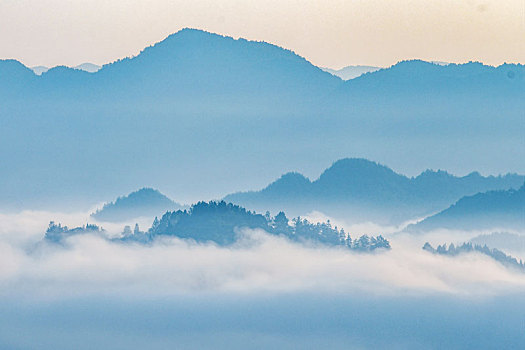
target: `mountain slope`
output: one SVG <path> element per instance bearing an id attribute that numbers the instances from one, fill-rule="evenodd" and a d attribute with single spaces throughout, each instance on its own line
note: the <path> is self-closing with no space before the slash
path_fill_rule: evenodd
<path id="1" fill-rule="evenodd" d="M 98 221 L 109 222 L 121 222 L 139 217 L 158 216 L 169 210 L 181 209 L 181 205 L 176 203 L 158 191 L 150 188 L 143 188 L 126 196 L 120 197 L 113 202 L 105 204 L 102 209 L 96 211 L 90 216 Z"/>
<path id="2" fill-rule="evenodd" d="M 71 68 L 75 69 L 80 70 L 88 72 L 93 73 L 99 70 L 102 67 L 92 63 L 87 62 L 73 67 Z M 49 70 L 51 68 L 44 66 L 35 66 L 30 69 L 37 75 L 41 75 Z"/>
<path id="3" fill-rule="evenodd" d="M 333 89 L 342 82 L 337 78 L 319 69 L 292 52 L 267 43 L 247 41 L 243 39 L 236 39 L 193 29 L 184 29 L 151 46 L 146 48 L 137 56 L 124 59 L 105 65 L 94 74 L 87 76 L 77 69 L 62 67 L 52 68 L 33 84 L 27 84 L 27 93 L 47 96 L 55 90 L 60 92 L 62 102 L 89 96 L 99 103 L 106 103 L 115 99 L 128 101 L 132 99 L 133 105 L 153 100 L 171 104 L 190 98 L 189 102 L 210 99 L 217 103 L 217 97 L 232 101 L 239 101 L 239 97 L 248 98 L 252 104 L 257 100 L 261 100 L 295 96 L 302 94 L 316 95 L 328 88 Z M 73 82 L 74 88 L 67 86 Z"/>
<path id="4" fill-rule="evenodd" d="M 514 229 L 521 230 L 525 229 L 525 183 L 520 189 L 516 190 L 513 189 L 505 191 L 491 191 L 464 197 L 448 208 L 426 219 L 411 227 L 410 230 L 415 231 L 425 231 L 442 228 L 449 229 L 477 230 L 481 229 L 485 230 L 490 229 Z"/>

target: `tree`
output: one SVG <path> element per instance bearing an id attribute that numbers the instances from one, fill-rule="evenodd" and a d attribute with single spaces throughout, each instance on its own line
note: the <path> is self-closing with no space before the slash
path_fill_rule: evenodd
<path id="1" fill-rule="evenodd" d="M 123 230 L 122 235 L 124 237 L 132 236 L 130 235 L 132 234 L 131 227 L 129 225 L 126 225 Z"/>
<path id="2" fill-rule="evenodd" d="M 358 250 L 365 251 L 370 250 L 370 239 L 367 235 L 363 235 L 356 241 L 354 241 L 354 248 Z"/>
<path id="3" fill-rule="evenodd" d="M 291 228 L 289 225 L 289 220 L 286 216 L 285 213 L 281 211 L 274 218 L 272 227 L 275 233 L 280 234 L 287 234 L 291 233 Z"/>

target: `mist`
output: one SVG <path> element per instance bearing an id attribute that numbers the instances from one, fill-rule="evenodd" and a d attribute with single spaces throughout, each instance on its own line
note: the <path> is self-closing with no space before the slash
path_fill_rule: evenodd
<path id="1" fill-rule="evenodd" d="M 467 345 L 482 349 L 494 348 L 502 339 L 506 339 L 503 348 L 511 348 L 524 343 L 523 316 L 516 305 L 524 305 L 525 273 L 507 268 L 489 257 L 476 253 L 452 257 L 429 254 L 421 249 L 424 241 L 439 243 L 469 240 L 481 232 L 434 231 L 422 236 L 385 231 L 393 250 L 366 254 L 344 249 L 294 243 L 260 230 L 239 229 L 239 239 L 233 246 L 225 247 L 174 238 L 158 239 L 149 245 L 108 241 L 107 237 L 85 234 L 68 237 L 62 244 L 49 243 L 42 239 L 47 223 L 52 219 L 71 225 L 86 223 L 89 213 L 72 214 L 24 211 L 16 214 L 2 214 L 0 222 L 0 347 L 5 348 L 28 349 L 80 349 L 103 348 L 110 344 L 112 349 L 216 348 L 222 349 L 299 347 L 303 348 L 388 349 L 463 348 Z M 376 224 L 354 226 L 335 221 L 354 235 L 382 231 L 381 226 Z M 123 223 L 107 226 L 107 235 L 112 238 L 120 233 Z M 320 212 L 309 217 L 321 221 L 330 218 Z"/>
<path id="2" fill-rule="evenodd" d="M 157 239 L 151 244 L 112 242 L 101 236 L 84 234 L 69 237 L 61 245 L 43 240 L 46 223 L 52 219 L 65 219 L 64 223 L 72 223 L 83 215 L 53 213 L 48 220 L 42 219 L 51 213 L 23 212 L 18 214 L 2 216 L 0 232 L 0 280 L 3 295 L 25 295 L 38 298 L 108 294 L 138 296 L 158 296 L 203 293 L 284 293 L 307 292 L 344 294 L 349 293 L 360 293 L 380 295 L 426 295 L 438 293 L 450 295 L 488 296 L 520 291 L 525 287 L 525 275 L 504 266 L 488 257 L 474 253 L 451 258 L 429 254 L 420 248 L 427 241 L 433 244 L 465 242 L 481 232 L 434 231 L 424 235 L 392 233 L 386 235 L 392 243 L 392 249 L 369 254 L 354 252 L 343 248 L 329 247 L 312 244 L 298 244 L 260 230 L 238 229 L 239 240 L 229 248 L 211 244 L 198 244 L 193 241 L 169 237 Z M 124 225 L 111 224 L 106 234 L 110 237 L 116 237 Z M 363 234 L 352 226 L 346 226 L 353 237 Z"/>

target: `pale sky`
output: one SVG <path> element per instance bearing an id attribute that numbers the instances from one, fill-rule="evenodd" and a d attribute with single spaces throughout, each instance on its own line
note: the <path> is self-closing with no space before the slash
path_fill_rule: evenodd
<path id="1" fill-rule="evenodd" d="M 52 66 L 62 64 L 73 66 L 85 62 L 104 64 L 120 58 L 137 54 L 142 49 L 185 27 L 197 28 L 231 36 L 270 42 L 292 50 L 317 65 L 335 68 L 356 64 L 380 66 L 389 66 L 400 60 L 413 58 L 452 62 L 480 61 L 493 65 L 509 62 L 525 63 L 525 0 L 309 0 L 194 0 L 156 1 L 134 0 L 0 0 L 0 58 L 15 58 L 30 66 L 41 65 Z"/>

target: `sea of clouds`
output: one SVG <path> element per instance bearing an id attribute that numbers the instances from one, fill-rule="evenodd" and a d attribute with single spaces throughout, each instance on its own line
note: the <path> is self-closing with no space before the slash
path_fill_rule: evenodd
<path id="1" fill-rule="evenodd" d="M 93 222 L 86 213 L 60 213 L 24 211 L 12 214 L 0 214 L 0 349 L 247 349 L 321 349 L 516 349 L 525 346 L 525 317 L 522 311 L 525 306 L 525 274 L 505 267 L 489 257 L 476 253 L 450 257 L 431 254 L 420 249 L 426 240 L 435 245 L 447 242 L 462 243 L 481 232 L 432 232 L 423 236 L 398 233 L 399 227 L 382 227 L 373 223 L 353 224 L 331 218 L 332 223 L 344 228 L 354 236 L 383 233 L 392 243 L 392 250 L 366 254 L 343 249 L 293 243 L 258 230 L 239 230 L 239 242 L 229 248 L 166 237 L 148 245 L 112 242 L 103 237 L 88 234 L 69 237 L 62 245 L 43 241 L 44 233 L 50 220 L 73 227 Z M 109 237 L 118 236 L 125 224 L 139 223 L 144 230 L 151 224 L 151 218 L 140 218 L 131 223 L 103 224 Z M 308 217 L 311 221 L 331 219 L 320 213 L 311 213 Z"/>
<path id="2" fill-rule="evenodd" d="M 370 253 L 361 253 L 339 248 L 297 244 L 261 231 L 244 229 L 239 230 L 240 241 L 229 247 L 221 247 L 214 244 L 198 244 L 192 241 L 168 237 L 156 240 L 152 245 L 113 242 L 99 236 L 87 234 L 72 236 L 62 244 L 49 243 L 42 239 L 49 220 L 73 226 L 88 222 L 88 215 L 84 213 L 72 214 L 26 211 L 21 213 L 0 215 L 0 294 L 26 294 L 31 297 L 44 297 L 116 293 L 134 295 L 163 295 L 218 292 L 224 293 L 291 292 L 355 293 L 390 294 L 426 294 L 439 293 L 476 296 L 484 296 L 525 291 L 525 273 L 506 267 L 487 256 L 477 253 L 466 254 L 455 257 L 434 255 L 422 250 L 422 245 L 427 241 L 435 245 L 447 242 L 461 243 L 481 232 L 436 231 L 425 235 L 412 235 L 393 232 L 392 228 L 382 229 L 373 223 L 354 226 L 339 222 L 339 227 L 345 227 L 355 237 L 364 233 L 372 234 L 383 233 L 391 242 L 393 250 Z M 104 224 L 109 236 L 117 236 L 122 230 L 123 224 Z M 143 229 L 147 226 L 148 219 L 142 218 Z"/>

